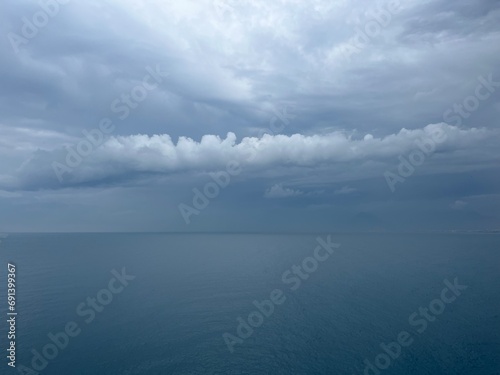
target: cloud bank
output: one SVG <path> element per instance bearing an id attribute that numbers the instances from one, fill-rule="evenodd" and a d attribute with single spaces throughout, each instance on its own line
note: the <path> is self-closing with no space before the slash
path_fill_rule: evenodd
<path id="1" fill-rule="evenodd" d="M 60 188 L 65 186 L 86 185 L 92 183 L 120 181 L 124 178 L 147 174 L 195 173 L 220 170 L 224 170 L 228 162 L 236 162 L 248 171 L 258 175 L 275 168 L 316 168 L 320 166 L 335 166 L 355 162 L 361 164 L 367 161 L 385 163 L 397 162 L 397 157 L 419 149 L 419 145 L 437 139 L 441 140 L 432 153 L 448 155 L 458 155 L 462 152 L 475 149 L 481 144 L 484 152 L 488 151 L 488 145 L 494 145 L 499 139 L 500 131 L 481 128 L 461 129 L 457 127 L 441 123 L 428 125 L 424 128 L 411 130 L 403 129 L 397 133 L 378 138 L 369 134 L 361 135 L 356 132 L 336 132 L 314 135 L 265 135 L 261 138 L 245 137 L 238 141 L 234 133 L 230 133 L 224 138 L 213 135 L 205 135 L 198 141 L 182 136 L 175 143 L 169 135 L 152 135 L 112 136 L 87 156 L 78 156 L 76 144 L 50 150 L 40 149 L 34 152 L 11 179 L 17 179 L 17 188 Z M 63 178 L 62 185 L 56 180 L 55 165 L 72 166 L 75 160 L 81 162 L 60 172 Z M 482 161 L 478 154 L 468 161 L 478 163 Z M 477 164 L 469 167 L 476 168 Z"/>

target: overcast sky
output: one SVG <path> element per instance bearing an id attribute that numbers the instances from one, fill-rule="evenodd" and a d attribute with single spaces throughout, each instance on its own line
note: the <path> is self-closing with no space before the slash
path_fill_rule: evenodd
<path id="1" fill-rule="evenodd" d="M 317 0 L 204 0 L 162 1 L 107 0 L 33 1 L 5 0 L 0 8 L 0 231 L 322 231 L 500 229 L 500 2 L 496 0 L 373 1 Z"/>

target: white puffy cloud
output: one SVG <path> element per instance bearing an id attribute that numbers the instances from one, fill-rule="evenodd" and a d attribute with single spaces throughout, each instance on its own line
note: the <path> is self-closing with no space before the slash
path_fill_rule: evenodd
<path id="1" fill-rule="evenodd" d="M 280 184 L 276 184 L 271 187 L 265 191 L 264 196 L 266 198 L 286 198 L 298 196 L 302 195 L 303 193 L 302 191 L 284 187 Z"/>
<path id="2" fill-rule="evenodd" d="M 299 173 L 295 168 L 316 168 L 324 166 L 350 166 L 342 168 L 347 172 L 353 166 L 349 163 L 356 163 L 359 169 L 367 163 L 382 166 L 396 162 L 399 155 L 405 155 L 414 151 L 419 152 L 419 144 L 429 148 L 429 152 L 444 155 L 456 155 L 469 150 L 469 166 L 473 169 L 487 150 L 486 145 L 498 142 L 500 131 L 476 128 L 462 129 L 442 123 L 429 125 L 421 129 L 408 130 L 403 129 L 397 133 L 381 137 L 357 135 L 356 132 L 333 132 L 325 134 L 307 135 L 299 134 L 289 135 L 265 135 L 261 138 L 245 137 L 238 142 L 234 133 L 230 133 L 224 138 L 214 135 L 205 135 L 198 141 L 182 136 L 175 143 L 169 135 L 146 135 L 112 136 L 86 156 L 81 156 L 81 162 L 64 175 L 63 185 L 89 183 L 118 178 L 125 178 L 140 174 L 170 174 L 178 172 L 202 172 L 226 169 L 228 162 L 236 162 L 242 167 L 258 175 L 264 175 L 274 168 L 288 168 L 291 173 Z M 29 155 L 29 159 L 23 164 L 14 177 L 18 178 L 19 186 L 36 184 L 58 186 L 57 180 L 53 168 L 54 162 L 65 164 L 80 157 L 75 155 L 79 143 L 88 142 L 82 137 L 68 149 L 60 148 L 39 150 Z M 477 155 L 470 151 L 476 149 L 480 144 L 484 146 L 483 152 Z"/>

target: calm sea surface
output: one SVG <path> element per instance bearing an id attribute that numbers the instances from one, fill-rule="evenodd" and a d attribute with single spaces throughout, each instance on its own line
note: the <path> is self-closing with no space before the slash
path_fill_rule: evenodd
<path id="1" fill-rule="evenodd" d="M 489 375 L 500 373 L 500 235 L 475 234 L 355 234 L 331 235 L 331 241 L 341 245 L 331 253 L 320 247 L 315 254 L 323 260 L 318 262 L 314 257 L 319 237 L 327 241 L 327 235 L 171 234 L 11 234 L 0 243 L 0 342 L 2 353 L 0 374 L 19 374 L 20 365 L 44 367 L 40 374 L 69 375 L 198 374 L 443 374 Z M 16 369 L 7 366 L 7 262 L 16 264 Z M 468 287 L 454 292 L 447 287 L 447 281 Z M 60 335 L 69 324 L 74 336 Z M 405 345 L 394 344 L 402 331 Z M 49 336 L 61 339 L 58 349 Z M 259 313 L 254 301 L 261 303 L 264 312 Z M 294 273 L 294 264 L 306 268 Z M 263 302 L 272 297 L 281 304 Z"/>

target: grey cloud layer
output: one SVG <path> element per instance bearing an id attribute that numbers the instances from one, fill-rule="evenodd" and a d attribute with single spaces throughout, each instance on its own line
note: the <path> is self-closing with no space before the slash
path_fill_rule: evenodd
<path id="1" fill-rule="evenodd" d="M 316 1 L 304 3 L 293 1 L 260 2 L 246 1 L 186 1 L 182 3 L 157 1 L 142 3 L 131 1 L 109 3 L 74 1 L 65 6 L 35 38 L 15 56 L 7 39 L 3 40 L 0 62 L 8 74 L 1 78 L 2 116 L 12 124 L 48 127 L 68 131 L 91 127 L 98 118 L 109 114 L 111 101 L 142 78 L 144 66 L 159 63 L 172 75 L 135 115 L 125 122 L 118 132 L 123 135 L 136 133 L 139 125 L 144 133 L 155 134 L 167 132 L 173 136 L 235 133 L 242 136 L 248 135 L 249 128 L 262 127 L 267 120 L 266 105 L 295 102 L 301 115 L 285 132 L 319 131 L 327 127 L 339 129 L 348 128 L 397 131 L 403 121 L 410 128 L 441 121 L 443 111 L 454 102 L 470 94 L 470 87 L 479 75 L 492 73 L 498 80 L 500 75 L 496 45 L 500 15 L 499 3 L 494 1 L 454 2 L 453 6 L 444 1 L 425 2 L 411 1 L 401 2 L 401 11 L 392 17 L 391 22 L 357 54 L 349 56 L 339 52 L 373 16 L 378 10 L 387 8 L 389 2 L 346 2 Z M 30 16 L 40 8 L 36 4 L 22 3 L 7 7 L 2 32 L 20 32 L 23 16 Z M 475 123 L 490 126 L 485 120 L 498 110 L 484 105 L 475 115 Z M 498 102 L 500 97 L 497 92 L 491 103 Z"/>

